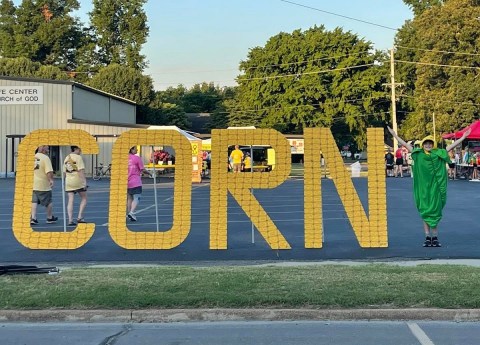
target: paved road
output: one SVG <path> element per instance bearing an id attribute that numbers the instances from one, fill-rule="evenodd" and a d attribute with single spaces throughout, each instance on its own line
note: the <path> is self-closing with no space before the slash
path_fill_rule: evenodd
<path id="1" fill-rule="evenodd" d="M 173 344 L 178 345 L 222 345 L 226 344 L 235 345 L 253 344 L 272 345 L 280 344 L 285 345 L 319 345 L 323 344 L 334 345 L 368 345 L 377 344 L 402 345 L 478 345 L 480 337 L 480 323 L 432 322 L 412 322 L 348 321 L 328 322 L 291 321 L 289 322 L 209 322 L 150 324 L 99 324 L 77 323 L 14 323 L 0 324 L 0 337 L 2 344 L 15 345 L 90 345 L 114 345 L 132 345 L 136 344 L 149 345 Z"/>
<path id="2" fill-rule="evenodd" d="M 322 180 L 324 227 L 324 249 L 305 249 L 303 231 L 303 180 L 290 180 L 273 190 L 254 190 L 255 195 L 292 247 L 292 250 L 272 250 L 257 231 L 253 231 L 255 243 L 252 243 L 252 224 L 236 202 L 231 197 L 228 206 L 228 250 L 209 250 L 209 183 L 192 184 L 192 224 L 190 234 L 181 245 L 171 250 L 125 250 L 116 245 L 109 236 L 107 227 L 108 213 L 109 180 L 90 181 L 89 200 L 85 217 L 89 221 L 96 223 L 96 231 L 91 240 L 83 247 L 75 251 L 52 250 L 29 250 L 17 242 L 11 230 L 14 184 L 14 179 L 0 179 L 0 188 L 2 195 L 0 202 L 0 263 L 128 263 L 189 262 L 210 261 L 214 262 L 237 261 L 262 262 L 285 261 L 353 260 L 419 260 L 442 259 L 480 259 L 480 234 L 477 215 L 480 198 L 480 183 L 464 181 L 448 181 L 448 201 L 440 227 L 442 248 L 422 248 L 423 232 L 421 222 L 414 205 L 412 193 L 412 180 L 408 178 L 388 178 L 387 183 L 387 194 L 389 249 L 362 249 L 358 244 L 332 181 Z M 138 214 L 139 222 L 128 224 L 132 231 L 143 231 L 155 229 L 154 195 L 152 180 L 147 178 Z M 173 184 L 171 179 L 160 179 L 157 188 L 161 231 L 169 229 L 172 223 L 173 195 Z M 367 178 L 356 178 L 354 183 L 363 203 L 367 208 Z M 57 183 L 54 192 L 56 214 L 62 218 L 62 201 L 60 183 Z M 37 229 L 63 231 L 61 218 L 57 225 L 40 224 Z M 45 214 L 39 214 L 39 220 L 45 219 Z"/>

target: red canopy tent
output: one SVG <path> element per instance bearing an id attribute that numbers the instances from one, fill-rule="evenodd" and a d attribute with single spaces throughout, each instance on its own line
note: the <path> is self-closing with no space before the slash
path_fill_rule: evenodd
<path id="1" fill-rule="evenodd" d="M 467 137 L 467 139 L 480 139 L 480 120 L 478 120 L 463 129 L 453 133 L 450 133 L 442 135 L 443 140 L 444 139 L 456 139 L 461 138 L 464 132 L 469 128 L 471 128 L 471 133 Z"/>

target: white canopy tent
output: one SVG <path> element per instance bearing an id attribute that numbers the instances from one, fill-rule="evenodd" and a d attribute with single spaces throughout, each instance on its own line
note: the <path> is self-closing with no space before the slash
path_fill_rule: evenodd
<path id="1" fill-rule="evenodd" d="M 202 153 L 201 148 L 202 144 L 202 140 L 192 135 L 176 126 L 172 125 L 173 126 L 149 126 L 146 130 L 174 130 L 180 133 L 189 140 L 192 146 L 192 182 L 201 182 Z M 158 143 L 163 149 L 171 154 L 175 154 L 174 148 L 168 146 L 163 143 Z M 149 168 L 157 168 L 155 169 L 165 168 L 165 166 L 151 163 L 146 166 Z M 152 158 L 148 158 L 149 160 Z"/>
<path id="2" fill-rule="evenodd" d="M 199 141 L 200 139 L 188 133 L 187 131 L 183 130 L 176 126 L 172 125 L 170 126 L 150 126 L 146 129 L 150 130 L 154 129 L 155 130 L 175 130 L 179 132 L 186 137 L 190 141 Z"/>

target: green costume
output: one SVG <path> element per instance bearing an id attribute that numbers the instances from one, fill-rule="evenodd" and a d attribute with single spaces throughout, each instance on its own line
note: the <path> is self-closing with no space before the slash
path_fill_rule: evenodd
<path id="1" fill-rule="evenodd" d="M 411 156 L 414 162 L 413 168 L 414 184 L 413 182 L 414 192 L 414 197 L 417 208 L 424 222 L 432 228 L 436 228 L 442 217 L 442 210 L 446 203 L 447 191 L 447 176 L 446 163 L 451 163 L 446 149 L 433 148 L 428 155 L 422 148 L 411 151 Z"/>

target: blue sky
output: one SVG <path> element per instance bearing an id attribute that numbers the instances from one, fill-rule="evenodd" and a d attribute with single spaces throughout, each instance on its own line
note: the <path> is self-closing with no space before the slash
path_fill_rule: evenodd
<path id="1" fill-rule="evenodd" d="M 234 80 L 239 73 L 238 68 L 239 62 L 247 57 L 250 48 L 257 46 L 264 46 L 269 38 L 281 32 L 291 32 L 296 29 L 307 29 L 315 25 L 323 25 L 330 30 L 338 26 L 347 31 L 351 31 L 371 41 L 378 50 L 392 48 L 395 31 L 362 23 L 276 0 L 149 0 L 144 9 L 149 19 L 150 35 L 143 51 L 150 63 L 146 73 L 151 75 L 156 89 L 161 90 L 181 83 L 188 87 L 203 81 L 212 82 L 221 86 L 236 84 Z M 406 19 L 411 19 L 413 15 L 408 7 L 400 0 L 291 0 L 294 2 L 319 9 L 395 28 L 401 27 Z"/>
<path id="2" fill-rule="evenodd" d="M 297 29 L 305 30 L 315 25 L 323 25 L 329 30 L 340 27 L 372 42 L 377 49 L 387 49 L 392 47 L 395 31 L 328 14 L 276 0 L 149 0 L 145 6 L 150 30 L 150 35 L 142 50 L 150 64 L 145 73 L 152 76 L 156 91 L 180 84 L 190 87 L 195 83 L 212 82 L 221 86 L 235 85 L 235 77 L 239 74 L 238 67 L 240 61 L 246 59 L 249 49 L 258 46 L 264 46 L 269 38 L 281 32 L 291 32 Z M 295 3 L 394 28 L 400 28 L 406 19 L 411 19 L 413 15 L 409 8 L 400 0 L 290 0 Z M 81 10 L 78 14 L 85 24 L 88 20 L 86 13 L 92 9 L 91 0 L 80 0 Z"/>

